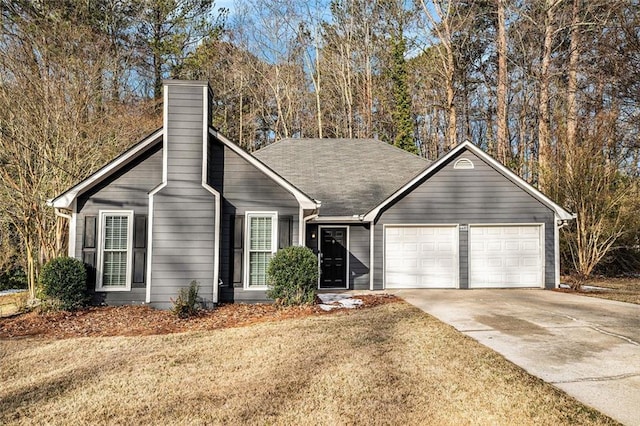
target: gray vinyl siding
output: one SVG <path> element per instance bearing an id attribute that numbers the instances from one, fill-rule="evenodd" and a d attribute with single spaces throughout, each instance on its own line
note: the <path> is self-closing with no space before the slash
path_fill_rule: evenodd
<path id="1" fill-rule="evenodd" d="M 153 230 L 151 292 L 151 303 L 159 307 L 170 307 L 169 301 L 176 298 L 181 288 L 187 288 L 193 279 L 200 285 L 199 296 L 208 304 L 212 303 L 213 296 L 215 217 L 215 198 L 202 187 L 192 186 L 185 195 L 184 187 L 172 188 L 170 184 L 154 196 L 153 215 Z"/>
<path id="2" fill-rule="evenodd" d="M 143 155 L 123 169 L 113 175 L 107 180 L 78 198 L 77 205 L 77 215 L 75 238 L 75 257 L 82 259 L 83 240 L 85 220 L 85 216 L 98 216 L 100 210 L 133 210 L 135 215 L 148 215 L 148 193 L 162 181 L 162 145 L 160 140 L 156 145 Z M 143 285 L 136 289 L 137 284 L 133 284 L 130 292 L 103 292 L 95 293 L 93 297 L 94 302 L 113 305 L 126 304 L 144 303 L 146 290 Z"/>
<path id="3" fill-rule="evenodd" d="M 367 290 L 370 288 L 369 273 L 370 261 L 369 263 L 370 253 L 370 230 L 368 226 L 356 225 L 351 225 L 349 228 L 349 288 L 357 290 Z"/>
<path id="4" fill-rule="evenodd" d="M 206 136 L 204 118 L 206 114 L 203 108 L 204 94 L 203 86 L 192 86 L 180 84 L 167 84 L 164 89 L 169 91 L 167 97 L 168 121 L 165 125 L 167 157 L 167 184 L 153 196 L 151 282 L 151 303 L 156 307 L 167 308 L 171 306 L 170 300 L 176 298 L 180 290 L 188 287 L 191 281 L 197 281 L 199 285 L 199 296 L 206 305 L 213 303 L 214 281 L 215 196 L 202 186 L 203 141 Z"/>
<path id="5" fill-rule="evenodd" d="M 179 85 L 164 86 L 168 93 L 168 121 L 165 125 L 167 136 L 167 181 L 174 184 L 187 183 L 197 183 L 202 181 L 203 129 L 203 87 Z"/>
<path id="6" fill-rule="evenodd" d="M 383 224 L 458 224 L 462 225 L 477 224 L 544 224 L 545 228 L 544 254 L 545 258 L 545 288 L 555 288 L 554 212 L 508 179 L 484 161 L 469 151 L 464 150 L 445 165 L 427 180 L 420 183 L 403 197 L 389 206 L 380 214 L 375 226 L 374 287 L 379 290 L 383 287 L 384 235 Z M 459 235 L 460 271 L 460 288 L 468 288 L 468 231 L 461 230 Z M 460 158 L 469 158 L 474 164 L 474 169 L 465 170 L 453 168 L 455 161 Z"/>
<path id="7" fill-rule="evenodd" d="M 299 235 L 299 203 L 293 195 L 260 170 L 232 150 L 212 137 L 209 144 L 209 161 L 208 180 L 213 188 L 220 192 L 222 197 L 220 264 L 220 277 L 222 284 L 220 291 L 221 302 L 263 302 L 269 300 L 264 291 L 256 290 L 246 290 L 242 287 L 234 287 L 230 267 L 233 263 L 233 253 L 232 240 L 234 220 L 234 216 L 244 216 L 248 212 L 277 212 L 278 217 L 292 217 L 291 240 L 293 245 L 298 245 Z M 243 258 L 243 282 L 245 270 L 244 259 L 246 255 L 246 249 Z"/>

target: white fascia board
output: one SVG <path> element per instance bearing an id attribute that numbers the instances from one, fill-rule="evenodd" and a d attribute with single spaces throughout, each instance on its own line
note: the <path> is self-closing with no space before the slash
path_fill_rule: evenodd
<path id="1" fill-rule="evenodd" d="M 116 171 L 127 164 L 163 136 L 163 129 L 161 128 L 147 137 L 132 148 L 106 165 L 90 176 L 58 196 L 53 199 L 47 201 L 47 205 L 58 208 L 69 209 L 78 195 L 94 186 Z"/>
<path id="2" fill-rule="evenodd" d="M 312 199 L 256 158 L 242 149 L 237 145 L 225 137 L 216 130 L 212 128 L 209 128 L 209 132 L 226 146 L 265 174 L 293 195 L 299 203 L 302 208 L 313 210 L 320 208 L 320 202 Z"/>
<path id="3" fill-rule="evenodd" d="M 367 213 L 364 217 L 365 221 L 373 221 L 382 209 L 404 193 L 410 188 L 426 177 L 430 175 L 442 165 L 448 161 L 462 150 L 467 149 L 488 163 L 500 172 L 515 184 L 555 212 L 560 220 L 570 220 L 575 219 L 576 215 L 569 212 L 551 200 L 531 185 L 475 145 L 468 141 L 465 141 L 454 148 L 448 153 L 430 165 L 429 167 L 398 190 L 376 207 Z"/>

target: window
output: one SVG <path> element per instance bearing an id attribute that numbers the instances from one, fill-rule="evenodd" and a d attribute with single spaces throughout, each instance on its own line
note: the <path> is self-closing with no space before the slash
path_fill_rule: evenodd
<path id="1" fill-rule="evenodd" d="M 131 283 L 131 245 L 133 221 L 133 212 L 129 211 L 120 211 L 116 212 L 100 212 L 100 248 L 97 275 L 98 273 L 97 288 L 102 291 L 115 291 L 129 290 Z"/>
<path id="2" fill-rule="evenodd" d="M 251 288 L 264 288 L 267 286 L 266 275 L 267 264 L 277 249 L 277 235 L 276 231 L 277 223 L 277 213 L 247 213 L 247 249 L 248 253 L 247 260 L 247 272 L 246 287 Z"/>

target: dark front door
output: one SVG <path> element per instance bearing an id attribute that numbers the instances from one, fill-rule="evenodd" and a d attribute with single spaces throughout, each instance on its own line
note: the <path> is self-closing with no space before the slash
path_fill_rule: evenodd
<path id="1" fill-rule="evenodd" d="M 347 288 L 346 278 L 347 266 L 347 250 L 346 248 L 347 228 L 321 228 L 320 235 L 321 269 L 320 284 L 320 288 Z"/>

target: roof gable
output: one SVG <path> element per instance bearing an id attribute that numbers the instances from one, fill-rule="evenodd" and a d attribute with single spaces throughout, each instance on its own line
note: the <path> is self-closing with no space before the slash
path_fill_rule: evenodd
<path id="1" fill-rule="evenodd" d="M 454 159 L 464 150 L 468 150 L 480 158 L 514 184 L 543 204 L 549 208 L 562 220 L 567 220 L 574 219 L 576 216 L 569 212 L 551 200 L 535 188 L 492 157 L 476 146 L 469 142 L 465 141 L 454 148 L 448 153 L 432 164 L 388 197 L 365 215 L 364 220 L 369 221 L 376 220 L 382 209 L 407 193 L 416 185 L 434 175 L 441 167 Z"/>
<path id="2" fill-rule="evenodd" d="M 158 143 L 162 143 L 163 128 L 160 128 L 130 148 L 86 178 L 70 188 L 66 190 L 54 198 L 47 201 L 48 204 L 56 208 L 61 208 L 66 209 L 70 208 L 76 198 L 80 194 L 89 190 L 102 182 L 110 176 L 128 165 L 157 145 Z"/>
<path id="3" fill-rule="evenodd" d="M 319 207 L 319 202 L 315 199 L 311 198 L 309 195 L 279 174 L 258 158 L 248 153 L 225 137 L 213 128 L 209 129 L 210 134 L 217 138 L 222 143 L 248 162 L 253 166 L 260 170 L 290 193 L 295 196 L 302 208 L 309 209 L 315 209 Z"/>
<path id="4" fill-rule="evenodd" d="M 164 128 L 160 128 L 139 142 L 83 180 L 52 199 L 47 201 L 52 207 L 67 209 L 71 207 L 74 201 L 79 195 L 98 185 L 112 175 L 133 162 L 142 155 L 163 141 Z M 255 167 L 263 172 L 281 186 L 294 195 L 302 207 L 306 209 L 314 209 L 318 207 L 317 202 L 253 156 L 243 150 L 212 128 L 209 128 L 209 134 L 219 140 Z"/>
<path id="5" fill-rule="evenodd" d="M 284 139 L 257 151 L 252 154 L 310 196 L 322 202 L 321 216 L 344 216 L 361 215 L 374 207 L 429 164 L 427 160 L 404 151 L 382 141 L 370 139 Z"/>

